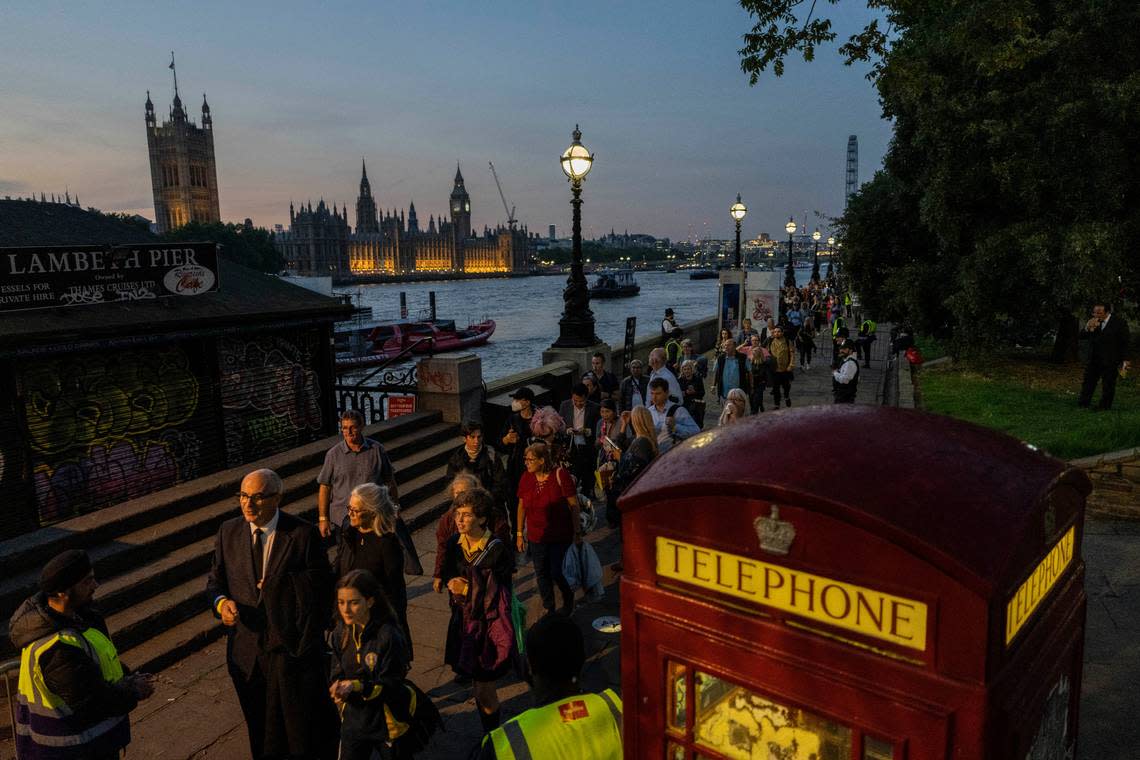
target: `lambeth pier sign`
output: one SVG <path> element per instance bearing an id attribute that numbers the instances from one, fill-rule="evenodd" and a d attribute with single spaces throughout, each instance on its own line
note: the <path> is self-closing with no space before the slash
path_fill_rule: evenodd
<path id="1" fill-rule="evenodd" d="M 5 311 L 152 299 L 168 296 L 191 296 L 219 290 L 217 245 L 213 243 L 181 243 L 173 245 L 139 246 L 62 246 L 0 249 L 0 311 Z"/>

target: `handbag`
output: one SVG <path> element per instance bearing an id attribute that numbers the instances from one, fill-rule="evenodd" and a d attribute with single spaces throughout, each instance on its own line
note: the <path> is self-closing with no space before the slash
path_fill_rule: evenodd
<path id="1" fill-rule="evenodd" d="M 397 515 L 395 523 L 395 534 L 403 550 L 404 564 L 403 572 L 407 575 L 420 576 L 424 575 L 424 569 L 419 558 L 418 553 L 407 525 L 401 517 Z"/>

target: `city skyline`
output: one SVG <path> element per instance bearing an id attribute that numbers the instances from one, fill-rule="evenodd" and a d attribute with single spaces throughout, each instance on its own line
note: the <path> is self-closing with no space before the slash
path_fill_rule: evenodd
<path id="1" fill-rule="evenodd" d="M 844 68 L 832 50 L 820 50 L 814 63 L 792 62 L 783 78 L 766 77 L 750 89 L 735 53 L 752 22 L 735 3 L 700 10 L 681 3 L 654 4 L 655 13 L 584 2 L 571 16 L 588 19 L 578 51 L 564 37 L 566 16 L 553 7 L 450 9 L 429 3 L 387 14 L 366 4 L 321 9 L 250 4 L 224 10 L 208 3 L 173 31 L 167 28 L 174 15 L 161 7 L 114 11 L 21 3 L 9 9 L 0 55 L 12 83 L 0 124 L 0 197 L 69 191 L 90 206 L 154 217 L 142 110 L 148 88 L 161 117 L 173 98 L 168 55 L 175 49 L 182 102 L 197 122 L 204 90 L 214 113 L 221 217 L 228 222 L 250 217 L 260 226 L 287 225 L 289 201 L 353 205 L 361 157 L 367 159 L 378 206 L 403 208 L 414 199 L 421 217 L 447 215 L 447 190 L 458 160 L 469 183 L 474 229 L 505 222 L 506 215 L 486 162 L 493 161 L 520 222 L 541 235 L 553 223 L 562 237 L 569 230 L 569 190 L 556 161 L 577 122 L 597 161 L 584 189 L 584 236 L 595 237 L 614 229 L 679 239 L 732 236 L 728 208 L 739 191 L 750 208 L 743 234 L 781 236 L 788 216 L 825 228 L 813 211 L 836 216 L 842 211 L 847 136 L 859 135 L 862 182 L 878 167 L 890 136 L 863 68 Z M 862 25 L 863 12 L 848 11 L 834 16 L 839 37 Z"/>

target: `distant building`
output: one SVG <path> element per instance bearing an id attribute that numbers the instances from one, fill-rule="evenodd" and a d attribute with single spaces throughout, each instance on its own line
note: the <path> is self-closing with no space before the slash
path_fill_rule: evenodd
<path id="1" fill-rule="evenodd" d="M 596 241 L 598 243 L 604 247 L 621 249 L 628 248 L 654 248 L 656 245 L 656 238 L 646 234 L 631 234 L 627 231 L 623 234 L 616 234 L 611 228 L 611 233 L 604 235 Z"/>
<path id="2" fill-rule="evenodd" d="M 556 239 L 556 229 L 555 225 L 551 224 L 548 228 L 548 240 L 552 241 Z"/>
<path id="3" fill-rule="evenodd" d="M 175 78 L 175 94 L 168 120 L 158 124 L 148 90 L 145 106 L 145 117 L 153 197 L 157 231 L 161 234 L 191 222 L 212 223 L 220 221 L 220 213 L 212 121 L 210 108 L 203 93 L 201 128 L 189 120 L 178 92 Z"/>
<path id="4" fill-rule="evenodd" d="M 290 203 L 290 226 L 287 232 L 275 235 L 275 240 L 289 271 L 305 275 L 331 275 L 339 277 L 425 273 L 501 273 L 527 271 L 535 252 L 538 235 L 531 236 L 526 229 L 514 230 L 499 226 L 476 235 L 471 231 L 471 202 L 458 166 L 449 200 L 450 219 L 430 217 L 427 229 L 421 229 L 413 201 L 405 212 L 393 209 L 379 214 L 364 164 L 356 206 L 356 232 L 349 225 L 347 208 L 328 207 L 322 199 L 314 209 L 311 201 L 298 210 Z"/>

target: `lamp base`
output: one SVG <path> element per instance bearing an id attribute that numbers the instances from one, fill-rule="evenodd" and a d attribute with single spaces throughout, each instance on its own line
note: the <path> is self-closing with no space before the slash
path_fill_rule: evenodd
<path id="1" fill-rule="evenodd" d="M 552 344 L 551 348 L 581 348 L 595 345 L 601 342 L 595 333 L 595 320 L 587 308 L 587 315 L 579 316 L 563 315 L 559 322 L 559 338 Z"/>

